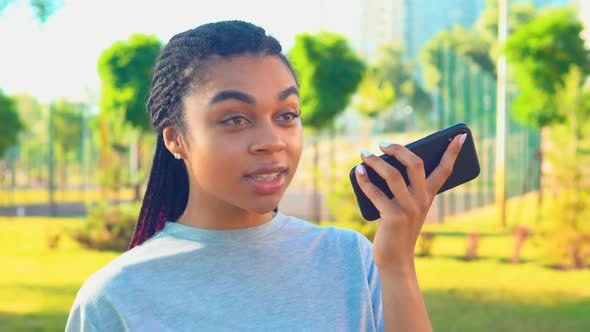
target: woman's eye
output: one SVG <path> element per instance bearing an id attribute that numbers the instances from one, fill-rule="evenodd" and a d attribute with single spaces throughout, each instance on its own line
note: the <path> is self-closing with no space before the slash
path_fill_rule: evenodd
<path id="1" fill-rule="evenodd" d="M 286 112 L 288 113 L 284 113 L 279 116 L 280 120 L 285 121 L 292 121 L 296 119 L 300 116 L 298 113 L 292 112 Z"/>
<path id="2" fill-rule="evenodd" d="M 230 118 L 223 121 L 221 122 L 224 124 L 235 126 L 243 125 L 248 123 L 249 121 L 244 117 L 240 116 L 236 116 L 231 118 Z"/>

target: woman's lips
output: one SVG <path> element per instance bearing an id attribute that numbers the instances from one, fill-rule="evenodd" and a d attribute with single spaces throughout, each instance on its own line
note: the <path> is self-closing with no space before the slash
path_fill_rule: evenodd
<path id="1" fill-rule="evenodd" d="M 272 194 L 278 192 L 283 186 L 285 181 L 286 171 L 281 171 L 283 172 L 279 172 L 278 176 L 274 179 L 270 181 L 266 181 L 261 179 L 258 179 L 253 176 L 245 176 L 246 180 L 253 188 L 255 192 L 262 194 Z"/>

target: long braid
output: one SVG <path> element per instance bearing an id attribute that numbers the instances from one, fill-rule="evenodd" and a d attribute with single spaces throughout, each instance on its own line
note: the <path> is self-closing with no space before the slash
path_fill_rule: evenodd
<path id="1" fill-rule="evenodd" d="M 174 35 L 163 49 L 155 65 L 147 107 L 153 129 L 158 135 L 157 143 L 147 187 L 133 237 L 128 248 L 130 249 L 141 244 L 163 228 L 166 221 L 175 221 L 183 212 L 188 201 L 189 187 L 188 173 L 184 161 L 175 159 L 165 146 L 162 133 L 165 127 L 176 126 L 186 138 L 187 131 L 182 104 L 183 97 L 188 94 L 193 86 L 199 83 L 207 66 L 207 60 L 217 57 L 228 57 L 247 54 L 277 56 L 284 62 L 296 79 L 295 74 L 289 62 L 281 52 L 282 48 L 276 39 L 266 34 L 265 30 L 255 25 L 240 21 L 224 21 L 205 25 Z"/>

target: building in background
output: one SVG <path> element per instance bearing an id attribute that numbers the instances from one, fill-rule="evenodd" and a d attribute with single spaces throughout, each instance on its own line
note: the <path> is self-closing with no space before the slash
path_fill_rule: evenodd
<path id="1" fill-rule="evenodd" d="M 395 41 L 402 42 L 404 38 L 406 17 L 405 0 L 362 0 L 362 22 L 361 27 L 362 33 L 361 50 L 365 58 L 370 61 L 377 52 L 380 45 Z"/>

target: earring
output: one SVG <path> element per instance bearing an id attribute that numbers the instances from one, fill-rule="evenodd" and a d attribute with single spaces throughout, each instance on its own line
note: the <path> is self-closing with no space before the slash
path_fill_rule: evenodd
<path id="1" fill-rule="evenodd" d="M 180 153 L 173 153 L 173 155 L 175 158 L 176 159 L 181 159 L 181 157 Z"/>

